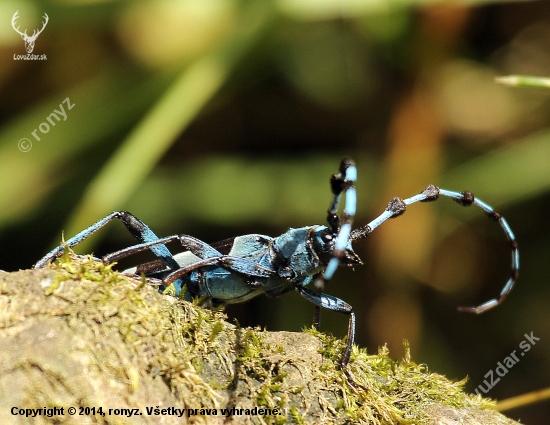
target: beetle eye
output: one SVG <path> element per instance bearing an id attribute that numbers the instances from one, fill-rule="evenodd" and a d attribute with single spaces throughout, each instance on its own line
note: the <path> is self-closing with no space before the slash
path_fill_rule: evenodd
<path id="1" fill-rule="evenodd" d="M 333 238 L 334 237 L 330 234 L 324 234 L 323 233 L 322 238 L 324 242 L 328 242 L 332 240 Z"/>

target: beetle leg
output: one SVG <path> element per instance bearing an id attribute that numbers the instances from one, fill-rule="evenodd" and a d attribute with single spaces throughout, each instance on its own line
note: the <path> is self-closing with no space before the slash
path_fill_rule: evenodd
<path id="1" fill-rule="evenodd" d="M 346 347 L 339 361 L 339 366 L 342 370 L 346 367 L 349 361 L 355 337 L 355 315 L 352 309 L 352 306 L 340 299 L 332 296 L 314 291 L 300 285 L 295 288 L 302 296 L 319 307 L 349 315 L 350 317 L 348 327 L 348 332 L 347 336 Z"/>
<path id="2" fill-rule="evenodd" d="M 215 266 L 249 277 L 262 277 L 266 278 L 273 277 L 277 275 L 276 271 L 260 265 L 251 260 L 241 258 L 232 256 L 223 255 L 218 257 L 212 257 L 201 260 L 187 266 L 174 271 L 164 278 L 163 283 L 164 285 L 168 286 L 176 280 L 186 274 L 205 266 Z M 250 286 L 257 286 L 255 283 Z"/>
<path id="3" fill-rule="evenodd" d="M 222 254 L 203 241 L 188 235 L 174 235 L 162 238 L 157 238 L 157 240 L 149 241 L 129 247 L 120 250 L 106 255 L 101 259 L 107 264 L 114 262 L 146 250 L 151 250 L 159 245 L 163 245 L 175 241 L 179 241 L 184 248 L 200 258 L 220 257 Z M 181 267 L 176 263 L 176 267 L 169 267 L 173 270 L 177 270 Z"/>
<path id="4" fill-rule="evenodd" d="M 102 228 L 114 219 L 119 219 L 136 239 L 143 243 L 159 241 L 159 239 L 156 235 L 146 224 L 130 213 L 126 211 L 116 211 L 103 218 L 66 241 L 66 245 L 70 247 L 75 246 Z M 167 247 L 161 244 L 153 244 L 150 248 L 154 255 L 162 261 L 170 269 L 175 270 L 179 267 Z M 57 247 L 48 253 L 33 266 L 33 268 L 40 268 L 45 266 L 48 261 L 52 261 L 64 254 L 65 250 L 65 244 Z"/>

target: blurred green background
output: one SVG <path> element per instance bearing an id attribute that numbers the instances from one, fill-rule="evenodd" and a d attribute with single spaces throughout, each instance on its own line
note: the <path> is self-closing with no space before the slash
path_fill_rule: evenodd
<path id="1" fill-rule="evenodd" d="M 495 76 L 513 74 L 546 76 L 550 69 L 550 9 L 546 3 L 400 1 L 378 0 L 198 0 L 112 1 L 107 0 L 7 1 L 0 2 L 0 268 L 10 271 L 29 267 L 64 237 L 69 237 L 114 210 L 130 210 L 161 236 L 184 232 L 209 242 L 252 232 L 276 236 L 291 227 L 324 223 L 330 196 L 328 180 L 344 155 L 354 158 L 359 168 L 357 226 L 365 224 L 381 212 L 390 198 L 411 196 L 432 183 L 451 190 L 470 190 L 505 216 L 519 240 L 522 267 L 518 284 L 502 306 L 480 316 L 457 313 L 455 306 L 480 304 L 498 294 L 509 275 L 510 253 L 500 226 L 487 220 L 478 208 L 465 209 L 445 198 L 436 203 L 413 205 L 403 217 L 385 224 L 356 247 L 366 266 L 339 270 L 326 291 L 351 303 L 358 314 L 358 344 L 373 352 L 386 343 L 395 359 L 403 356 L 402 338 L 410 340 L 413 360 L 453 379 L 469 376 L 468 392 L 484 382 L 484 375 L 518 347 L 527 332 L 541 339 L 486 396 L 502 399 L 550 386 L 550 263 L 550 90 L 506 87 L 495 83 Z M 261 298 L 227 309 L 241 324 L 266 326 L 269 330 L 298 330 L 311 324 L 313 307 L 294 293 L 278 299 Z M 134 243 L 122 224 L 114 223 L 76 250 L 101 255 Z M 50 22 L 37 39 L 33 54 L 48 56 L 46 61 L 14 60 L 25 53 L 24 42 L 10 24 L 17 10 L 20 29 L 39 29 L 45 12 Z M 505 412 L 527 424 L 546 424 L 550 413 L 549 401 Z M 347 318 L 324 311 L 321 328 L 343 338 Z M 63 106 L 67 118 L 57 121 L 49 115 Z"/>

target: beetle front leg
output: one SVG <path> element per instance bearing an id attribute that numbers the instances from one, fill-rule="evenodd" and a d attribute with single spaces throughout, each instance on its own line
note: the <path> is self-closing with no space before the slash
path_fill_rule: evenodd
<path id="1" fill-rule="evenodd" d="M 319 307 L 349 315 L 350 316 L 348 328 L 346 347 L 339 361 L 339 367 L 343 370 L 349 362 L 353 345 L 354 343 L 356 322 L 354 313 L 351 305 L 340 299 L 332 296 L 314 291 L 299 285 L 295 288 L 302 296 Z"/>

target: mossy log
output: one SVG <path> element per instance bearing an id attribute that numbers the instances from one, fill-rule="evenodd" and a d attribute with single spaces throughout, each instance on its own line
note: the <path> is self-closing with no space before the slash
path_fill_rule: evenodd
<path id="1" fill-rule="evenodd" d="M 189 423 L 232 424 L 251 423 L 344 424 L 351 423 L 381 425 L 393 424 L 490 425 L 516 424 L 490 408 L 490 401 L 462 392 L 463 382 L 452 382 L 412 362 L 407 348 L 405 360 L 393 361 L 384 347 L 375 356 L 355 347 L 347 371 L 355 386 L 335 367 L 343 342 L 315 331 L 298 333 L 262 331 L 258 329 L 240 328 L 226 322 L 222 312 L 205 310 L 198 306 L 160 294 L 145 282 L 120 275 L 101 263 L 65 256 L 57 264 L 45 269 L 0 274 L 0 424 L 184 424 Z M 76 415 L 69 415 L 69 407 L 76 407 Z"/>

